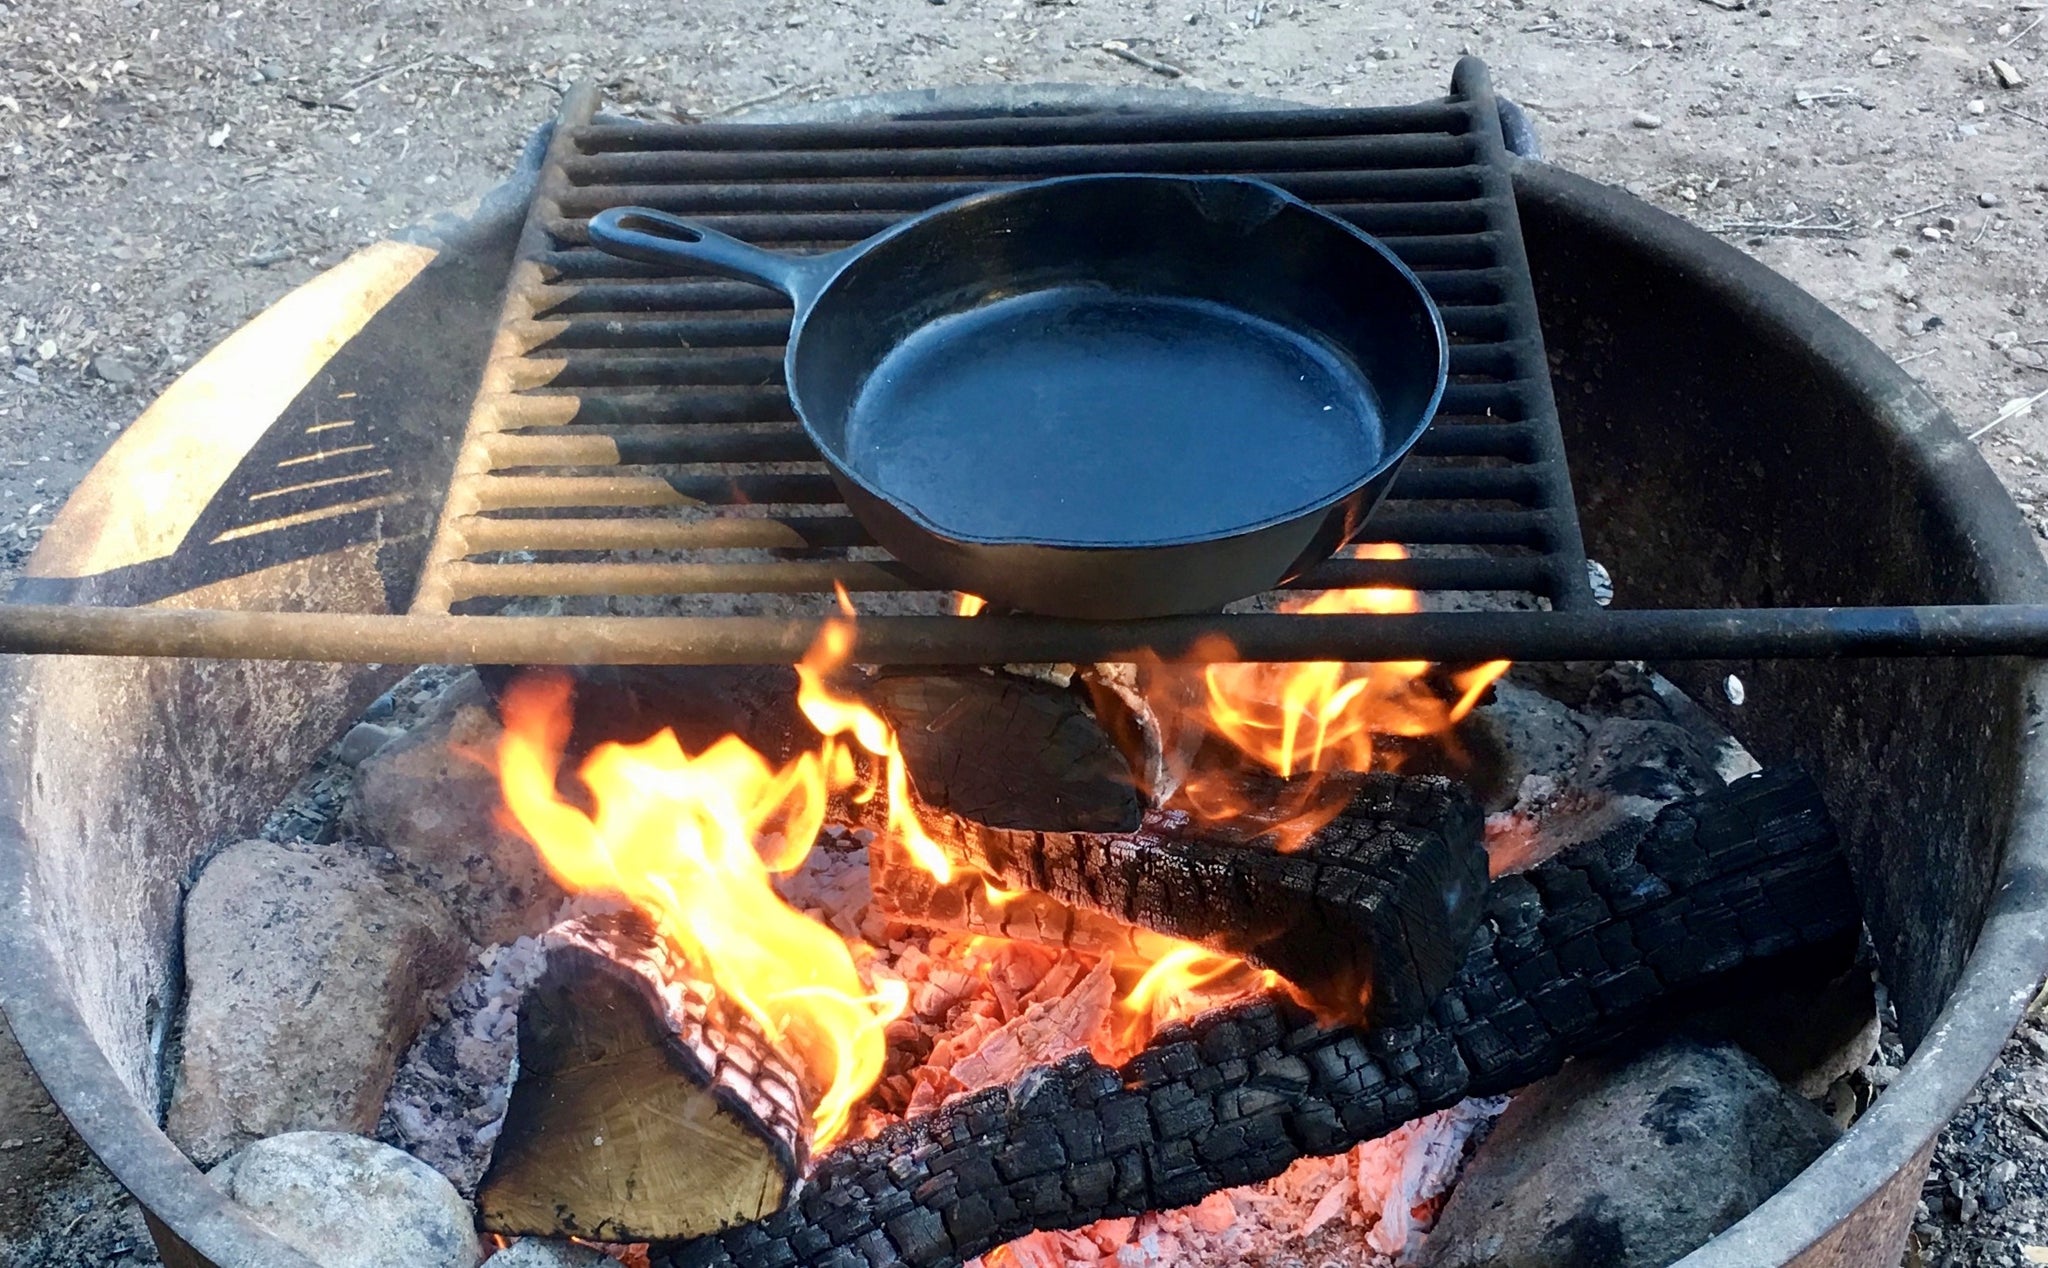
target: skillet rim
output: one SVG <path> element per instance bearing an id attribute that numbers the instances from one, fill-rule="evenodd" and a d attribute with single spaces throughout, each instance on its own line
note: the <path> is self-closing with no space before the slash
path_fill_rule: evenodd
<path id="1" fill-rule="evenodd" d="M 1185 175 L 1166 173 L 1086 173 L 1024 182 L 968 195 L 934 206 L 837 252 L 808 257 L 823 266 L 807 295 L 796 296 L 796 309 L 784 360 L 784 381 L 800 425 L 833 473 L 907 518 L 920 530 L 946 541 L 977 547 L 1028 547 L 1080 552 L 1145 550 L 1219 543 L 1318 516 L 1345 501 L 1402 463 L 1435 419 L 1448 384 L 1450 344 L 1440 309 L 1416 273 L 1377 237 L 1265 180 L 1225 174 Z M 947 527 L 853 469 L 843 448 L 822 438 L 802 397 L 796 370 L 807 327 L 818 307 L 869 254 L 888 243 L 923 230 L 949 214 L 982 204 L 1030 195 L 1050 188 L 1138 182 L 1185 187 L 1236 186 L 1257 190 L 1282 204 L 1320 219 L 1373 252 L 1420 303 L 1428 320 L 1437 356 L 1432 392 L 1407 433 L 1397 439 L 1389 430 L 1377 462 L 1333 491 L 1287 510 L 1225 528 L 1174 537 L 1110 542 L 1065 540 L 1040 536 L 974 534 Z M 1372 390 L 1372 380 L 1358 369 L 1359 378 Z"/>

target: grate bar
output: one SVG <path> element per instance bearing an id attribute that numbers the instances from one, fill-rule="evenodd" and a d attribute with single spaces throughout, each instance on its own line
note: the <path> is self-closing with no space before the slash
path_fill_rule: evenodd
<path id="1" fill-rule="evenodd" d="M 1323 170 L 1381 167 L 1458 168 L 1473 163 L 1473 143 L 1462 135 L 1403 134 L 1362 138 L 1286 138 L 1257 141 L 1137 141 L 1113 145 L 1046 144 L 942 148 L 791 150 L 677 150 L 604 153 L 566 159 L 561 169 L 569 186 L 581 185 L 782 179 L 817 180 L 930 177 L 956 180 L 965 178 L 1042 177 L 1108 172 L 1223 173 L 1257 169 Z"/>
<path id="2" fill-rule="evenodd" d="M 746 212 L 832 212 L 851 207 L 878 212 L 911 213 L 1022 180 L 969 180 L 955 181 L 847 180 L 821 184 L 808 183 L 583 185 L 566 188 L 554 198 L 558 213 L 583 219 L 611 206 L 632 205 L 697 216 Z M 1264 179 L 1306 200 L 1352 204 L 1385 204 L 1374 211 L 1407 207 L 1420 212 L 1484 196 L 1479 169 L 1469 166 L 1366 171 L 1300 171 L 1268 173 Z M 1425 197 L 1429 202 L 1404 201 Z"/>
<path id="3" fill-rule="evenodd" d="M 1104 114 L 1018 119 L 1004 117 L 906 121 L 872 120 L 825 124 L 785 124 L 599 125 L 583 128 L 581 146 L 584 154 L 682 150 L 736 150 L 745 151 L 846 148 L 905 150 L 978 145 L 1013 146 L 1024 144 L 1113 144 L 1149 140 L 1231 141 L 1240 143 L 1313 137 L 1370 137 L 1420 131 L 1462 133 L 1471 125 L 1463 103 L 1455 100 L 1404 106 L 1339 109 L 1301 108 L 1226 113 Z M 1028 137 L 1020 141 L 1020 124 L 1029 127 Z"/>
<path id="4" fill-rule="evenodd" d="M 1589 602 L 1579 535 L 1497 117 L 1482 68 L 1462 62 L 1449 101 L 1386 110 L 1015 118 L 788 126 L 597 127 L 579 98 L 558 127 L 521 242 L 501 334 L 414 611 L 427 614 L 533 597 L 733 595 L 746 612 L 745 596 L 900 593 L 943 599 L 870 539 L 797 422 L 782 380 L 790 307 L 781 295 L 755 285 L 643 267 L 588 248 L 587 216 L 623 203 L 664 208 L 778 249 L 828 249 L 865 238 L 927 207 L 1021 179 L 1104 171 L 1250 174 L 1270 180 L 1374 233 L 1418 273 L 1443 314 L 1453 350 L 1438 422 L 1419 442 L 1363 537 L 1422 548 L 1404 560 L 1333 558 L 1290 584 L 1292 590 L 1395 586 L 1429 592 L 1497 592 L 1569 608 Z M 951 658 L 1008 658 L 1051 626 L 987 613 L 965 627 L 960 618 L 869 617 L 906 630 L 946 629 Z M 784 660 L 790 629 L 740 616 L 704 618 L 760 652 Z M 687 659 L 729 658 L 733 649 L 700 638 Z"/>

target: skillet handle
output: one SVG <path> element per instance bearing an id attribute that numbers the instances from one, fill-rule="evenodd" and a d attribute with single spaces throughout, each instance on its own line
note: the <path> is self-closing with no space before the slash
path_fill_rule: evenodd
<path id="1" fill-rule="evenodd" d="M 806 307 L 845 260 L 845 252 L 803 256 L 765 250 L 705 226 L 657 210 L 625 207 L 608 209 L 591 218 L 588 231 L 591 244 L 610 254 L 647 264 L 680 269 L 702 269 L 731 278 L 770 286 L 789 295 L 799 308 Z"/>

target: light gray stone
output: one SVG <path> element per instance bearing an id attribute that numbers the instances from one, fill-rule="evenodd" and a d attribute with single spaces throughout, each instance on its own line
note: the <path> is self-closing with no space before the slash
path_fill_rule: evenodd
<path id="1" fill-rule="evenodd" d="M 324 1268 L 475 1268 L 482 1256 L 471 1207 L 441 1175 L 401 1151 L 359 1136 L 328 1132 L 294 1132 L 255 1142 L 235 1154 L 208 1173 L 214 1184 L 267 1229 Z"/>
<path id="2" fill-rule="evenodd" d="M 403 733 L 397 728 L 385 726 L 372 722 L 361 722 L 350 729 L 338 745 L 336 757 L 345 765 L 358 765 Z"/>
<path id="3" fill-rule="evenodd" d="M 411 1044 L 435 995 L 461 971 L 468 942 L 444 906 L 396 869 L 380 869 L 359 851 L 249 840 L 226 849 L 208 865 L 186 901 L 184 940 L 188 989 L 182 1048 L 167 1126 L 174 1140 L 203 1166 L 258 1138 L 311 1128 L 367 1132 L 374 1128 L 399 1055 Z"/>
<path id="4" fill-rule="evenodd" d="M 501 823 L 499 785 L 491 763 L 502 732 L 482 685 L 472 673 L 451 686 L 432 718 L 402 738 L 379 749 L 358 766 L 351 811 L 352 821 L 364 839 L 391 851 L 437 891 L 479 944 L 503 943 L 545 929 L 564 894 L 542 867 L 530 843 Z"/>
<path id="5" fill-rule="evenodd" d="M 1794 1177 L 1839 1135 L 1839 1129 L 1811 1104 L 1790 1093 L 1753 1059 L 1736 1047 L 1675 1040 L 1628 1060 L 1580 1060 L 1517 1095 L 1492 1133 L 1472 1157 L 1424 1248 L 1422 1268 L 1657 1268 L 1674 1262 L 1744 1215 Z"/>
<path id="6" fill-rule="evenodd" d="M 614 1261 L 598 1252 L 572 1242 L 537 1238 L 522 1238 L 511 1246 L 497 1253 L 485 1262 L 484 1268 L 610 1268 Z"/>

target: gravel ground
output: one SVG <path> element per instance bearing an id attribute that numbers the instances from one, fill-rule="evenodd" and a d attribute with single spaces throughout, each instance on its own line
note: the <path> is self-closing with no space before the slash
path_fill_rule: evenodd
<path id="1" fill-rule="evenodd" d="M 753 104 L 950 83 L 1055 81 L 1164 86 L 1167 78 L 1101 51 L 1113 39 L 1184 71 L 1182 82 L 1339 105 L 1407 101 L 1441 93 L 1461 52 L 1486 56 L 1502 90 L 1529 107 L 1552 160 L 1631 190 L 1740 243 L 1837 309 L 1919 376 L 1973 433 L 2036 527 L 2048 535 L 2048 100 L 2048 11 L 2041 0 L 1613 0 L 1548 6 L 1528 0 L 840 0 L 698 0 L 686 5 L 630 0 L 233 0 L 200 4 L 153 0 L 0 0 L 0 580 L 12 576 L 65 495 L 113 434 L 188 363 L 280 294 L 387 231 L 469 203 L 500 179 L 568 82 L 603 81 L 615 109 L 656 118 L 708 118 Z M 2030 1024 L 1943 1147 L 1913 1263 L 2022 1264 L 2022 1245 L 2048 1241 L 2048 1108 L 2048 1035 Z M 113 1240 L 78 1235 L 17 1256 L 22 1264 L 151 1262 L 135 1225 L 99 1220 L 113 1196 L 71 1188 L 54 1227 L 86 1215 Z M 2002 88 L 1992 58 L 2029 81 Z"/>

